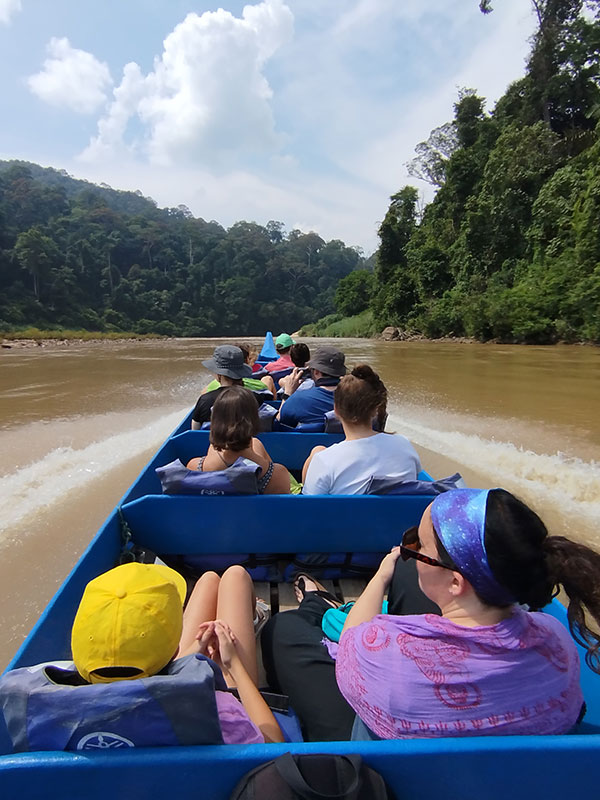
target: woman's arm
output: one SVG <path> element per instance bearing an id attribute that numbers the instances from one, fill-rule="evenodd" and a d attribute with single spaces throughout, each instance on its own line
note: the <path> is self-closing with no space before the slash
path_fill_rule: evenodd
<path id="1" fill-rule="evenodd" d="M 234 636 L 229 626 L 217 619 L 214 623 L 214 629 L 218 642 L 220 661 L 223 667 L 229 674 L 235 683 L 242 704 L 252 722 L 259 728 L 266 742 L 283 742 L 284 738 L 280 728 L 274 716 L 247 672 L 236 650 Z"/>
<path id="2" fill-rule="evenodd" d="M 370 620 L 375 616 L 381 613 L 382 602 L 393 575 L 396 562 L 400 554 L 400 547 L 394 547 L 390 553 L 383 559 L 378 570 L 352 608 L 347 616 L 342 632 Z"/>

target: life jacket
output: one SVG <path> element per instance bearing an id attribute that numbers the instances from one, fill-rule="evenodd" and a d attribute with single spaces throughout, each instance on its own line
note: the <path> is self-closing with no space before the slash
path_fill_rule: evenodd
<path id="1" fill-rule="evenodd" d="M 258 474 L 262 468 L 256 462 L 240 457 L 233 464 L 226 469 L 214 471 L 189 470 L 179 459 L 154 469 L 161 482 L 163 493 L 167 494 L 206 495 L 218 496 L 229 495 L 253 495 L 259 493 L 258 484 Z"/>
<path id="2" fill-rule="evenodd" d="M 222 744 L 223 740 L 216 703 L 215 690 L 226 690 L 226 684 L 218 667 L 202 655 L 192 655 L 171 662 L 162 673 L 151 677 L 94 684 L 86 684 L 76 671 L 72 662 L 57 662 L 9 671 L 0 680 L 0 705 L 14 752 L 46 750 L 96 751 L 134 747 Z"/>

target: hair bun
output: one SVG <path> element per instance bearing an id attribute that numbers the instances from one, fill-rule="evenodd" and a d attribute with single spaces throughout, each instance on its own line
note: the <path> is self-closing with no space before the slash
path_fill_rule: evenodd
<path id="1" fill-rule="evenodd" d="M 355 377 L 364 380 L 373 385 L 377 385 L 380 381 L 379 377 L 368 364 L 359 364 L 352 370 L 351 374 Z"/>

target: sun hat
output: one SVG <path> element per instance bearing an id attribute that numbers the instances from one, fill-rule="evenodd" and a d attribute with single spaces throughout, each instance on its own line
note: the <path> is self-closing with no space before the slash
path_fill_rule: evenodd
<path id="1" fill-rule="evenodd" d="M 490 567 L 485 546 L 485 528 L 487 503 L 490 490 L 472 489 L 454 489 L 437 496 L 431 506 L 431 519 L 437 536 L 461 574 L 467 579 L 482 598 L 492 605 L 504 606 L 514 603 L 515 599 L 507 588 L 498 583 Z"/>
<path id="2" fill-rule="evenodd" d="M 346 374 L 345 357 L 343 353 L 332 347 L 324 347 L 317 350 L 312 358 L 306 364 L 307 367 L 316 369 L 327 375 L 335 377 L 340 377 Z"/>
<path id="3" fill-rule="evenodd" d="M 96 671 L 111 667 L 128 668 L 134 672 L 129 679 L 153 676 L 175 656 L 182 630 L 183 606 L 186 594 L 186 581 L 181 575 L 167 566 L 155 564 L 128 563 L 112 569 L 89 582 L 86 587 L 73 624 L 71 639 L 73 661 L 80 675 L 90 683 L 103 683 L 122 678 L 106 677 Z"/>
<path id="4" fill-rule="evenodd" d="M 202 364 L 214 374 L 221 375 L 234 379 L 240 379 L 252 376 L 252 367 L 245 363 L 242 351 L 239 347 L 231 345 L 223 345 L 216 347 L 212 358 L 202 361 Z"/>
<path id="5" fill-rule="evenodd" d="M 275 340 L 275 344 L 276 350 L 281 350 L 286 349 L 290 347 L 296 343 L 289 334 L 285 333 L 281 333 Z"/>

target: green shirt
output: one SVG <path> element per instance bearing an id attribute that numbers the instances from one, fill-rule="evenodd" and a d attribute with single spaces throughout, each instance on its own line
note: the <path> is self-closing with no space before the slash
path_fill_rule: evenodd
<path id="1" fill-rule="evenodd" d="M 243 378 L 243 386 L 248 389 L 252 391 L 268 391 L 268 389 L 264 383 L 258 379 L 250 378 Z M 213 391 L 220 387 L 220 383 L 215 379 L 206 387 L 205 392 Z"/>

